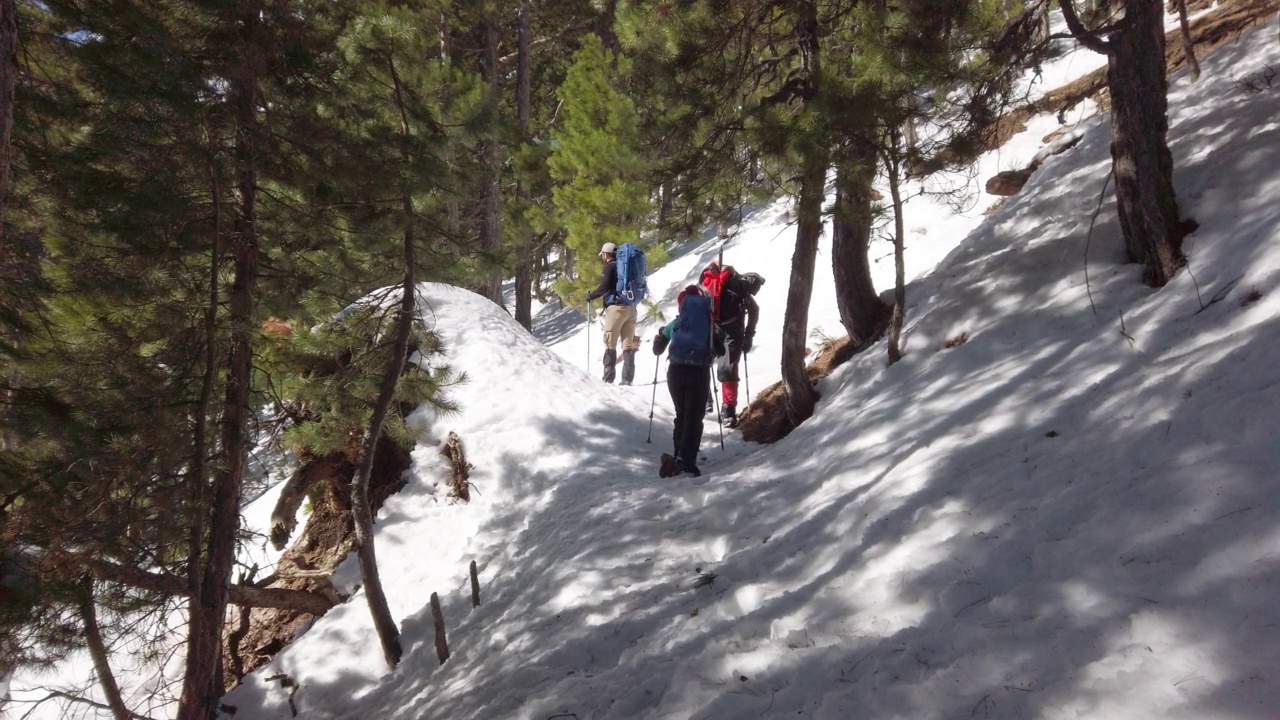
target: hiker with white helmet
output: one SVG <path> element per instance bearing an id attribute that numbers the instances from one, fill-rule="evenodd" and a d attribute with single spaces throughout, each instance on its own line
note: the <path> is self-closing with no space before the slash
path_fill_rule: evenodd
<path id="1" fill-rule="evenodd" d="M 637 309 L 635 304 L 618 292 L 618 248 L 613 242 L 605 242 L 602 247 L 599 256 L 604 264 L 602 278 L 599 286 L 587 296 L 588 303 L 598 298 L 604 298 L 602 321 L 604 346 L 603 365 L 603 380 L 607 383 L 614 383 L 617 358 L 617 347 L 620 342 L 623 347 L 623 357 L 621 377 L 619 381 L 620 385 L 631 385 L 634 378 L 636 352 L 639 347 L 639 339 L 636 335 Z"/>

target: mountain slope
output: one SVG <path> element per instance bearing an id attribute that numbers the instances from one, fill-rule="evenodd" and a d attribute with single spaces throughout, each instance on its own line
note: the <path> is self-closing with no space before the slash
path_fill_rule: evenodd
<path id="1" fill-rule="evenodd" d="M 361 596 L 330 614 L 227 699 L 239 718 L 289 718 L 288 692 L 266 678 L 285 671 L 302 684 L 293 700 L 306 718 L 491 718 L 986 717 L 1273 718 L 1280 701 L 1280 499 L 1275 482 L 1280 440 L 1275 408 L 1280 406 L 1280 202 L 1280 88 L 1245 94 L 1236 81 L 1280 64 L 1280 46 L 1262 29 L 1204 61 L 1204 77 L 1192 87 L 1180 76 L 1171 87 L 1171 136 L 1182 212 L 1201 224 L 1186 246 L 1192 266 L 1159 292 L 1140 285 L 1140 267 L 1125 265 L 1109 193 L 1087 235 L 1109 165 L 1106 116 L 1086 120 L 1078 147 L 1045 163 L 1020 194 L 989 215 L 949 220 L 973 230 L 909 290 L 907 358 L 887 369 L 879 346 L 824 380 L 818 415 L 775 446 L 746 446 L 731 435 L 722 454 L 711 426 L 704 446 L 709 474 L 697 480 L 658 480 L 653 463 L 671 428 L 662 387 L 607 388 L 586 374 L 586 335 L 559 329 L 555 352 L 543 348 L 498 310 L 464 291 L 428 286 L 430 314 L 471 381 L 455 391 L 465 410 L 456 418 L 420 418 L 424 440 L 415 454 L 414 481 L 378 517 L 379 553 L 395 616 L 403 619 L 406 654 L 400 669 L 384 676 Z M 765 292 L 783 293 L 789 237 L 777 207 L 757 213 L 735 241 L 729 262 L 770 276 Z M 451 428 L 466 442 L 480 496 L 468 506 L 448 505 L 433 488 L 444 472 L 434 446 Z M 707 239 L 655 276 L 670 314 L 675 293 L 715 250 Z M 758 388 L 773 374 L 782 305 L 769 296 L 753 368 Z M 426 599 L 440 592 L 454 656 L 437 668 Z M 471 611 L 465 562 L 479 561 L 484 604 Z M 921 213 L 907 218 L 920 240 L 940 229 Z M 818 296 L 814 324 L 829 323 L 835 309 Z M 651 443 L 646 443 L 650 392 L 659 399 Z M 637 377 L 647 382 L 652 355 L 643 354 Z M 963 333 L 969 341 L 950 350 L 942 343 Z"/>

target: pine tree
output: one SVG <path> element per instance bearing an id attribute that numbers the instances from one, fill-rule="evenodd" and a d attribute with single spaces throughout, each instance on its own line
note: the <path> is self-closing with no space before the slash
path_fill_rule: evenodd
<path id="1" fill-rule="evenodd" d="M 634 103 L 618 86 L 629 70 L 629 60 L 606 51 L 598 38 L 588 35 L 557 93 L 562 104 L 563 125 L 552 136 L 555 146 L 547 164 L 557 184 L 553 192 L 556 210 L 568 231 L 566 242 L 577 258 L 594 258 L 604 243 L 638 242 L 642 226 L 651 210 L 647 164 L 638 146 L 638 118 Z M 564 277 L 555 288 L 564 301 L 575 306 L 599 278 L 593 266 L 579 267 L 575 281 Z"/>

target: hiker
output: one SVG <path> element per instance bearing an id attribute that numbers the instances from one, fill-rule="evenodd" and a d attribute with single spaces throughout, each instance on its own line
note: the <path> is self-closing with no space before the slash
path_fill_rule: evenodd
<path id="1" fill-rule="evenodd" d="M 605 242 L 602 247 L 599 256 L 604 264 L 602 278 L 599 286 L 587 296 L 588 303 L 598 298 L 603 298 L 602 324 L 604 348 L 603 365 L 603 380 L 607 383 L 614 383 L 617 358 L 617 346 L 621 342 L 623 350 L 623 358 L 620 385 L 631 385 L 634 378 L 636 352 L 639 347 L 639 340 L 635 332 L 637 317 L 636 302 L 627 302 L 631 299 L 618 292 L 619 283 L 617 255 L 619 249 L 613 242 Z"/>
<path id="2" fill-rule="evenodd" d="M 722 418 L 726 427 L 736 427 L 738 423 L 737 410 L 739 372 L 738 368 L 742 355 L 752 349 L 759 309 L 754 296 L 764 284 L 764 278 L 756 273 L 739 273 L 730 266 L 722 266 L 720 260 L 713 259 L 711 265 L 702 271 L 701 282 L 713 299 L 713 312 L 717 326 L 725 335 L 726 352 L 717 365 L 717 378 L 722 384 Z M 708 398 L 706 412 L 710 413 L 715 409 Z"/>
<path id="3" fill-rule="evenodd" d="M 660 356 L 669 346 L 667 383 L 676 413 L 673 431 L 674 453 L 662 455 L 659 476 L 666 478 L 682 473 L 692 477 L 701 475 L 697 461 L 703 430 L 703 407 L 710 390 L 710 367 L 715 357 L 724 353 L 723 337 L 714 327 L 711 298 L 700 285 L 689 285 L 678 297 L 679 314 L 675 320 L 660 329 L 654 341 L 654 354 Z"/>

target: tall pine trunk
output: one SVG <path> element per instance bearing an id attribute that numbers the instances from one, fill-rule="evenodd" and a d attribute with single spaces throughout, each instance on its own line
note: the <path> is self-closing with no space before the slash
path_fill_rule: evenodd
<path id="1" fill-rule="evenodd" d="M 17 243 L 8 226 L 8 210 L 10 203 L 12 156 L 12 133 L 14 117 L 15 92 L 18 73 L 18 37 L 16 0 L 0 0 L 0 278 L 13 283 L 20 275 Z M 12 450 L 17 444 L 16 433 L 6 421 L 0 431 L 0 450 Z M 10 386 L 5 390 L 4 406 L 8 405 L 9 394 L 18 386 L 20 380 L 15 372 L 5 383 Z M 15 342 L 17 338 L 5 337 L 5 342 Z"/>
<path id="2" fill-rule="evenodd" d="M 874 342 L 883 332 L 888 323 L 891 307 L 880 300 L 875 290 L 871 275 L 869 252 L 873 219 L 872 206 L 872 184 L 875 174 L 876 157 L 871 143 L 853 147 L 855 155 L 839 165 L 836 171 L 836 195 L 833 222 L 833 238 L 832 259 L 837 305 L 842 324 L 855 347 L 860 350 Z"/>
<path id="3" fill-rule="evenodd" d="M 499 142 L 495 137 L 488 137 L 482 142 L 481 155 L 485 167 L 481 185 L 481 220 L 479 244 L 489 266 L 485 271 L 481 294 L 497 304 L 502 305 L 503 301 L 501 289 L 502 273 L 498 260 L 501 248 L 500 187 L 501 164 Z M 488 85 L 489 102 L 496 112 L 498 100 L 498 33 L 492 5 L 487 4 L 481 25 L 485 48 L 481 74 Z"/>
<path id="4" fill-rule="evenodd" d="M 216 129 L 206 122 L 213 233 L 210 248 L 209 284 L 204 321 L 203 373 L 199 398 L 192 412 L 192 459 L 186 471 L 185 478 L 193 512 L 188 533 L 189 539 L 187 570 L 190 597 L 198 597 L 202 583 L 206 516 L 203 510 L 209 505 L 207 480 L 209 441 L 209 414 L 214 402 L 218 371 L 218 314 L 221 287 L 220 282 L 223 223 L 222 186 L 219 168 Z"/>
<path id="5" fill-rule="evenodd" d="M 1119 220 L 1130 260 L 1145 265 L 1144 281 L 1155 288 L 1166 284 L 1186 261 L 1181 251 L 1182 235 L 1172 180 L 1173 164 L 1167 141 L 1167 80 L 1165 74 L 1165 36 L 1163 26 L 1163 2 L 1111 0 L 1113 8 L 1124 15 L 1104 39 L 1087 29 L 1079 19 L 1071 0 L 1058 0 L 1069 30 L 1085 47 L 1108 56 L 1108 84 L 1112 101 L 1112 152 Z"/>
<path id="6" fill-rule="evenodd" d="M 517 116 L 519 137 L 522 143 L 528 143 L 528 132 L 531 110 L 531 76 L 529 34 L 529 0 L 520 0 L 517 35 Z M 523 236 L 519 245 L 519 254 L 515 275 L 515 320 L 527 329 L 532 330 L 532 286 L 533 282 L 532 261 L 533 246 L 531 234 L 527 226 L 520 228 Z M 516 189 L 522 208 L 526 206 L 531 196 L 523 183 L 519 183 Z"/>
<path id="7" fill-rule="evenodd" d="M 810 138 L 803 139 L 802 160 L 796 208 L 798 218 L 796 244 L 793 255 L 782 339 L 781 368 L 786 413 L 789 424 L 796 426 L 813 415 L 817 394 L 808 377 L 805 360 L 805 344 L 807 337 L 808 315 L 816 264 L 817 247 L 822 231 L 821 208 L 824 194 L 827 163 L 829 153 L 825 138 Z M 819 90 L 820 65 L 817 11 L 814 0 L 798 0 L 794 4 L 796 11 L 796 35 L 800 58 L 799 78 L 801 85 L 799 96 L 805 112 L 813 112 Z"/>
<path id="8" fill-rule="evenodd" d="M 1145 265 L 1144 280 L 1154 287 L 1164 286 L 1185 262 L 1181 250 L 1181 234 L 1178 224 L 1178 210 L 1172 181 L 1173 161 L 1167 142 L 1167 88 L 1162 3 L 1156 2 L 1125 2 L 1127 28 L 1114 34 L 1111 41 L 1112 51 L 1108 56 L 1108 81 L 1112 99 L 1112 150 L 1119 217 L 1130 259 Z"/>
<path id="9" fill-rule="evenodd" d="M 1190 30 L 1186 0 L 1176 0 L 1177 9 L 1179 17 L 1180 32 L 1184 54 L 1189 68 L 1189 77 L 1193 83 L 1200 78 L 1201 71 L 1195 52 L 1194 44 Z"/>
<path id="10" fill-rule="evenodd" d="M 228 321 L 231 329 L 225 381 L 226 387 L 221 422 L 221 456 L 214 478 L 207 546 L 198 591 L 191 597 L 185 677 L 177 720 L 212 720 L 224 688 L 221 670 L 221 640 L 235 550 L 235 541 L 246 458 L 250 446 L 249 429 L 254 325 L 252 321 L 256 294 L 258 255 L 256 192 L 257 187 L 259 80 L 265 67 L 261 21 L 262 0 L 242 0 L 237 6 L 241 61 L 231 82 L 236 130 L 234 154 L 237 200 L 232 253 L 234 270 L 228 301 Z"/>

